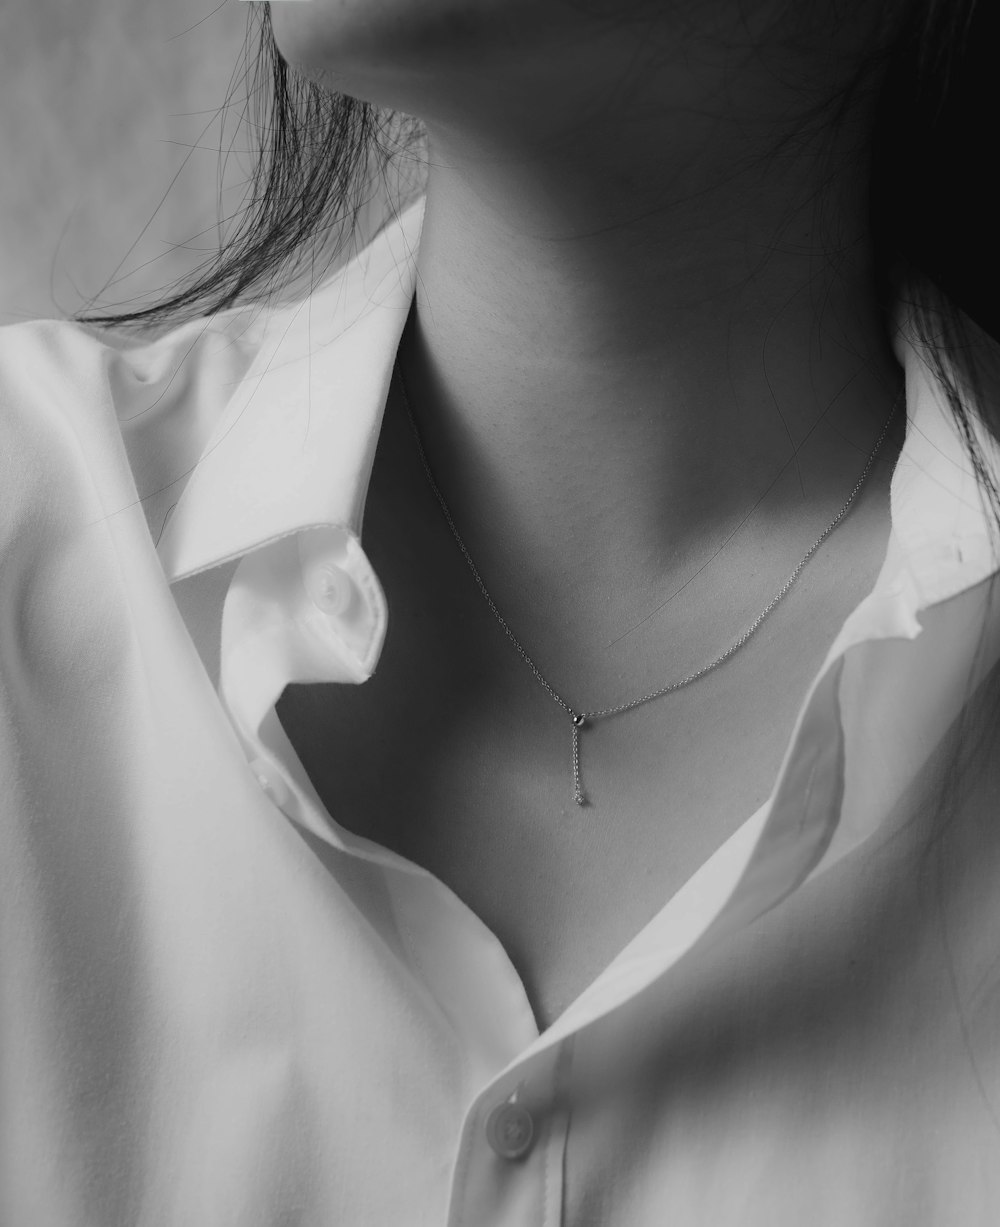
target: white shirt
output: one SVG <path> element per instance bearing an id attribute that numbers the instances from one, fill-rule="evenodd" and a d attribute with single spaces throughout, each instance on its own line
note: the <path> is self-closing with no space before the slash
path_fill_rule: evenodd
<path id="1" fill-rule="evenodd" d="M 797 1227 L 973 1227 L 1000 1222 L 1000 791 L 994 766 L 934 813 L 944 738 L 973 681 L 1000 656 L 1000 622 L 984 598 L 997 561 L 971 467 L 935 386 L 905 343 L 908 434 L 892 478 L 889 552 L 873 591 L 848 618 L 805 696 L 771 796 L 548 1030 L 539 1034 L 519 978 L 494 934 L 434 875 L 344 828 L 326 811 L 283 732 L 273 705 L 288 682 L 362 682 L 375 668 L 386 627 L 386 599 L 361 547 L 362 509 L 397 345 L 412 295 L 422 207 L 414 206 L 305 304 L 230 311 L 131 349 L 63 321 L 0 329 L 0 1222 L 5 1227 Z"/>

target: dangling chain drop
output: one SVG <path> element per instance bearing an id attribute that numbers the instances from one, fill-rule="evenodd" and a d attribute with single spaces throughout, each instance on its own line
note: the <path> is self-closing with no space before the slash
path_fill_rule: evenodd
<path id="1" fill-rule="evenodd" d="M 572 724 L 572 758 L 574 789 L 574 798 L 578 806 L 583 806 L 586 802 L 586 797 L 583 791 L 580 766 L 580 742 L 581 732 L 586 724 L 586 718 L 582 715 L 571 714 Z"/>
<path id="2" fill-rule="evenodd" d="M 724 652 L 708 664 L 684 678 L 622 704 L 597 710 L 577 711 L 550 684 L 513 632 L 492 598 L 456 526 L 431 469 L 407 393 L 401 366 L 397 359 L 396 370 L 403 401 L 416 442 L 417 449 L 425 474 L 451 532 L 489 608 L 506 635 L 541 686 L 569 717 L 572 730 L 572 769 L 575 801 L 578 806 L 587 805 L 587 797 L 583 787 L 581 765 L 581 735 L 583 730 L 597 721 L 630 711 L 687 686 L 717 668 L 734 654 L 747 642 L 790 589 L 812 555 L 842 520 L 868 476 L 895 415 L 902 393 L 897 396 L 858 480 L 844 505 L 802 558 L 777 594 L 738 639 Z"/>

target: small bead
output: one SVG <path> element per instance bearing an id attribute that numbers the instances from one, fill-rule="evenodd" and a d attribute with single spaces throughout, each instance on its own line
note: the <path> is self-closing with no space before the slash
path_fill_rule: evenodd
<path id="1" fill-rule="evenodd" d="M 573 725 L 577 728 L 584 728 L 587 719 L 581 715 L 574 715 L 572 718 Z"/>

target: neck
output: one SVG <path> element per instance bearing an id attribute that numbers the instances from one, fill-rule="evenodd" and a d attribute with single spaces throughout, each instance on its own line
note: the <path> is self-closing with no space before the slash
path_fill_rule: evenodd
<path id="1" fill-rule="evenodd" d="M 738 553 L 740 532 L 767 535 L 775 576 L 786 574 L 848 496 L 897 393 L 898 375 L 873 296 L 865 234 L 863 161 L 845 152 L 853 133 L 775 154 L 775 107 L 760 105 L 757 125 L 740 109 L 682 123 L 656 106 L 642 122 L 588 120 L 533 133 L 512 104 L 503 116 L 472 114 L 464 124 L 428 122 L 428 183 L 414 319 L 401 351 L 407 381 L 432 465 L 472 554 L 511 618 L 552 620 L 604 645 L 696 575 L 730 537 Z M 733 585 L 732 558 L 716 569 L 719 585 Z M 699 580 L 702 603 L 713 581 Z"/>

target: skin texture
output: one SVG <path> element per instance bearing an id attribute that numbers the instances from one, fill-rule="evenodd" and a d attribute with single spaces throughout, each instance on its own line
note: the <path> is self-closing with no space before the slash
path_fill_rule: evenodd
<path id="1" fill-rule="evenodd" d="M 755 619 L 850 494 L 901 382 L 872 290 L 866 227 L 866 91 L 836 128 L 821 106 L 849 80 L 876 41 L 873 7 L 825 0 L 791 7 L 765 2 L 622 4 L 314 0 L 272 5 L 275 32 L 285 56 L 329 86 L 420 117 L 427 128 L 427 209 L 419 256 L 415 325 L 400 354 L 433 467 L 472 554 L 505 616 L 553 684 L 580 708 L 610 706 L 691 672 L 720 654 Z M 760 633 L 721 671 L 664 701 L 587 733 L 588 819 L 580 825 L 568 784 L 569 729 L 512 651 L 475 588 L 433 501 L 393 394 L 369 498 L 363 542 L 390 596 L 390 637 L 375 680 L 353 694 L 288 693 L 279 711 L 307 768 L 342 820 L 434 870 L 497 932 L 520 972 L 541 1024 L 551 1020 L 731 832 L 768 796 L 802 696 L 844 618 L 872 585 L 889 537 L 888 476 L 901 439 L 895 431 L 856 506 Z M 349 747 L 350 779 L 330 761 L 330 745 Z"/>
<path id="2" fill-rule="evenodd" d="M 427 216 L 420 255 L 417 336 L 407 369 L 439 474 L 467 539 L 519 628 L 568 676 L 626 664 L 605 650 L 704 565 L 783 471 L 793 474 L 766 513 L 786 572 L 810 542 L 782 530 L 817 505 L 832 515 L 850 487 L 894 395 L 897 376 L 872 299 L 864 231 L 863 117 L 834 137 L 821 122 L 803 134 L 801 116 L 850 73 L 873 34 L 826 8 L 811 30 L 789 29 L 768 4 L 637 5 L 603 21 L 590 5 L 368 2 L 274 4 L 275 31 L 284 54 L 333 86 L 422 117 L 429 131 Z M 839 466 L 831 464 L 833 426 L 856 446 Z M 792 128 L 801 129 L 783 150 L 774 144 Z M 593 593 L 618 593 L 611 607 Z"/>

